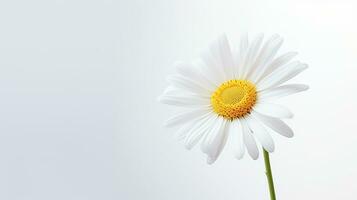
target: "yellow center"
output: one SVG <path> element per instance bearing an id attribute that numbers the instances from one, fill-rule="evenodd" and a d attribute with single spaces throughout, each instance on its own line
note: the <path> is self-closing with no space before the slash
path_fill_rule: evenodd
<path id="1" fill-rule="evenodd" d="M 222 116 L 228 119 L 232 119 L 239 118 L 249 113 L 256 102 L 257 98 L 257 94 L 256 89 L 254 84 L 249 81 L 245 80 L 229 80 L 219 86 L 216 90 L 211 96 L 211 104 L 214 110 L 217 114 Z"/>

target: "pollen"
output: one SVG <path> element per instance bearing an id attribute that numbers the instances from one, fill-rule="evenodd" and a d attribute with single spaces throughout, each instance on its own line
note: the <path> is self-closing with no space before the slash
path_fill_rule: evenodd
<path id="1" fill-rule="evenodd" d="M 211 104 L 214 110 L 218 115 L 222 116 L 227 119 L 234 120 L 232 119 L 240 118 L 250 113 L 257 100 L 257 95 L 256 88 L 254 84 L 247 80 L 230 80 L 220 85 L 216 90 L 211 96 Z"/>

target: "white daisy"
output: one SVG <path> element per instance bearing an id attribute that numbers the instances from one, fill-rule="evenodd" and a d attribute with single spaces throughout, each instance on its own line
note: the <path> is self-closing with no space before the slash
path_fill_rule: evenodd
<path id="1" fill-rule="evenodd" d="M 275 58 L 276 53 L 284 41 L 279 35 L 272 36 L 263 44 L 263 33 L 249 42 L 246 35 L 241 37 L 240 45 L 231 49 L 227 37 L 223 35 L 213 42 L 207 50 L 197 59 L 190 63 L 176 63 L 177 74 L 168 77 L 169 86 L 159 98 L 162 103 L 181 107 L 184 111 L 169 119 L 166 123 L 167 126 L 181 126 L 177 133 L 184 141 L 186 148 L 190 149 L 200 142 L 202 151 L 208 156 L 207 161 L 210 165 L 215 162 L 225 146 L 228 136 L 233 139 L 236 159 L 242 158 L 246 150 L 253 159 L 257 159 L 259 154 L 256 139 L 267 152 L 274 152 L 274 143 L 269 131 L 270 129 L 279 134 L 288 137 L 293 137 L 293 130 L 280 119 L 291 118 L 293 115 L 291 111 L 285 107 L 271 102 L 275 99 L 309 89 L 307 85 L 299 84 L 293 84 L 281 85 L 306 69 L 307 65 L 298 61 L 290 61 L 297 53 L 289 52 Z"/>

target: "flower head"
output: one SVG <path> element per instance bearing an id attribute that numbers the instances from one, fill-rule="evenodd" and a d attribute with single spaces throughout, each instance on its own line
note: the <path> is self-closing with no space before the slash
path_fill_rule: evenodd
<path id="1" fill-rule="evenodd" d="M 216 161 L 223 149 L 229 136 L 234 143 L 235 153 L 236 158 L 242 158 L 246 150 L 253 159 L 257 159 L 259 154 L 256 139 L 267 152 L 274 152 L 274 143 L 270 133 L 272 131 L 287 137 L 293 137 L 292 129 L 281 120 L 285 118 L 290 118 L 294 115 L 286 108 L 280 105 L 272 103 L 275 99 L 309 89 L 307 85 L 299 84 L 291 84 L 281 85 L 306 69 L 307 65 L 291 59 L 297 54 L 293 52 L 288 52 L 276 58 L 276 54 L 284 40 L 278 35 L 271 36 L 264 44 L 262 33 L 249 42 L 247 36 L 242 36 L 240 46 L 233 46 L 232 51 L 226 36 L 223 35 L 213 42 L 207 50 L 197 59 L 190 63 L 180 62 L 176 64 L 177 74 L 167 77 L 170 85 L 158 99 L 162 103 L 181 107 L 184 111 L 169 119 L 166 123 L 167 126 L 181 126 L 176 134 L 184 140 L 186 148 L 190 149 L 200 142 L 202 151 L 208 156 L 207 162 L 210 164 Z"/>

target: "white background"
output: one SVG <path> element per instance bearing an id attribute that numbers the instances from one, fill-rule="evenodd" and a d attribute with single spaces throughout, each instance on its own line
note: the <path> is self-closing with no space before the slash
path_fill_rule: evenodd
<path id="1" fill-rule="evenodd" d="M 275 135 L 276 150 L 271 157 L 278 199 L 299 200 L 303 199 L 352 200 L 357 198 L 357 134 L 355 130 L 357 106 L 356 80 L 357 68 L 357 27 L 355 22 L 357 5 L 354 1 L 318 1 L 302 0 L 296 1 L 180 0 L 85 1 L 81 0 L 1 1 L 0 9 L 0 200 L 112 200 L 190 200 L 197 199 L 254 200 L 269 199 L 262 158 L 254 162 L 247 156 L 241 161 L 234 160 L 229 145 L 214 165 L 208 166 L 199 148 L 189 151 L 173 138 L 174 129 L 163 128 L 162 123 L 173 113 L 171 108 L 157 103 L 156 98 L 166 86 L 165 76 L 173 72 L 172 63 L 176 60 L 190 61 L 218 35 L 224 32 L 235 42 L 244 31 L 254 35 L 263 31 L 267 36 L 277 32 L 286 39 L 280 53 L 292 50 L 299 52 L 298 59 L 309 64 L 310 68 L 292 81 L 311 85 L 308 92 L 285 98 L 282 102 L 294 111 L 295 119 L 287 121 L 295 129 L 295 138 L 288 139 Z"/>

